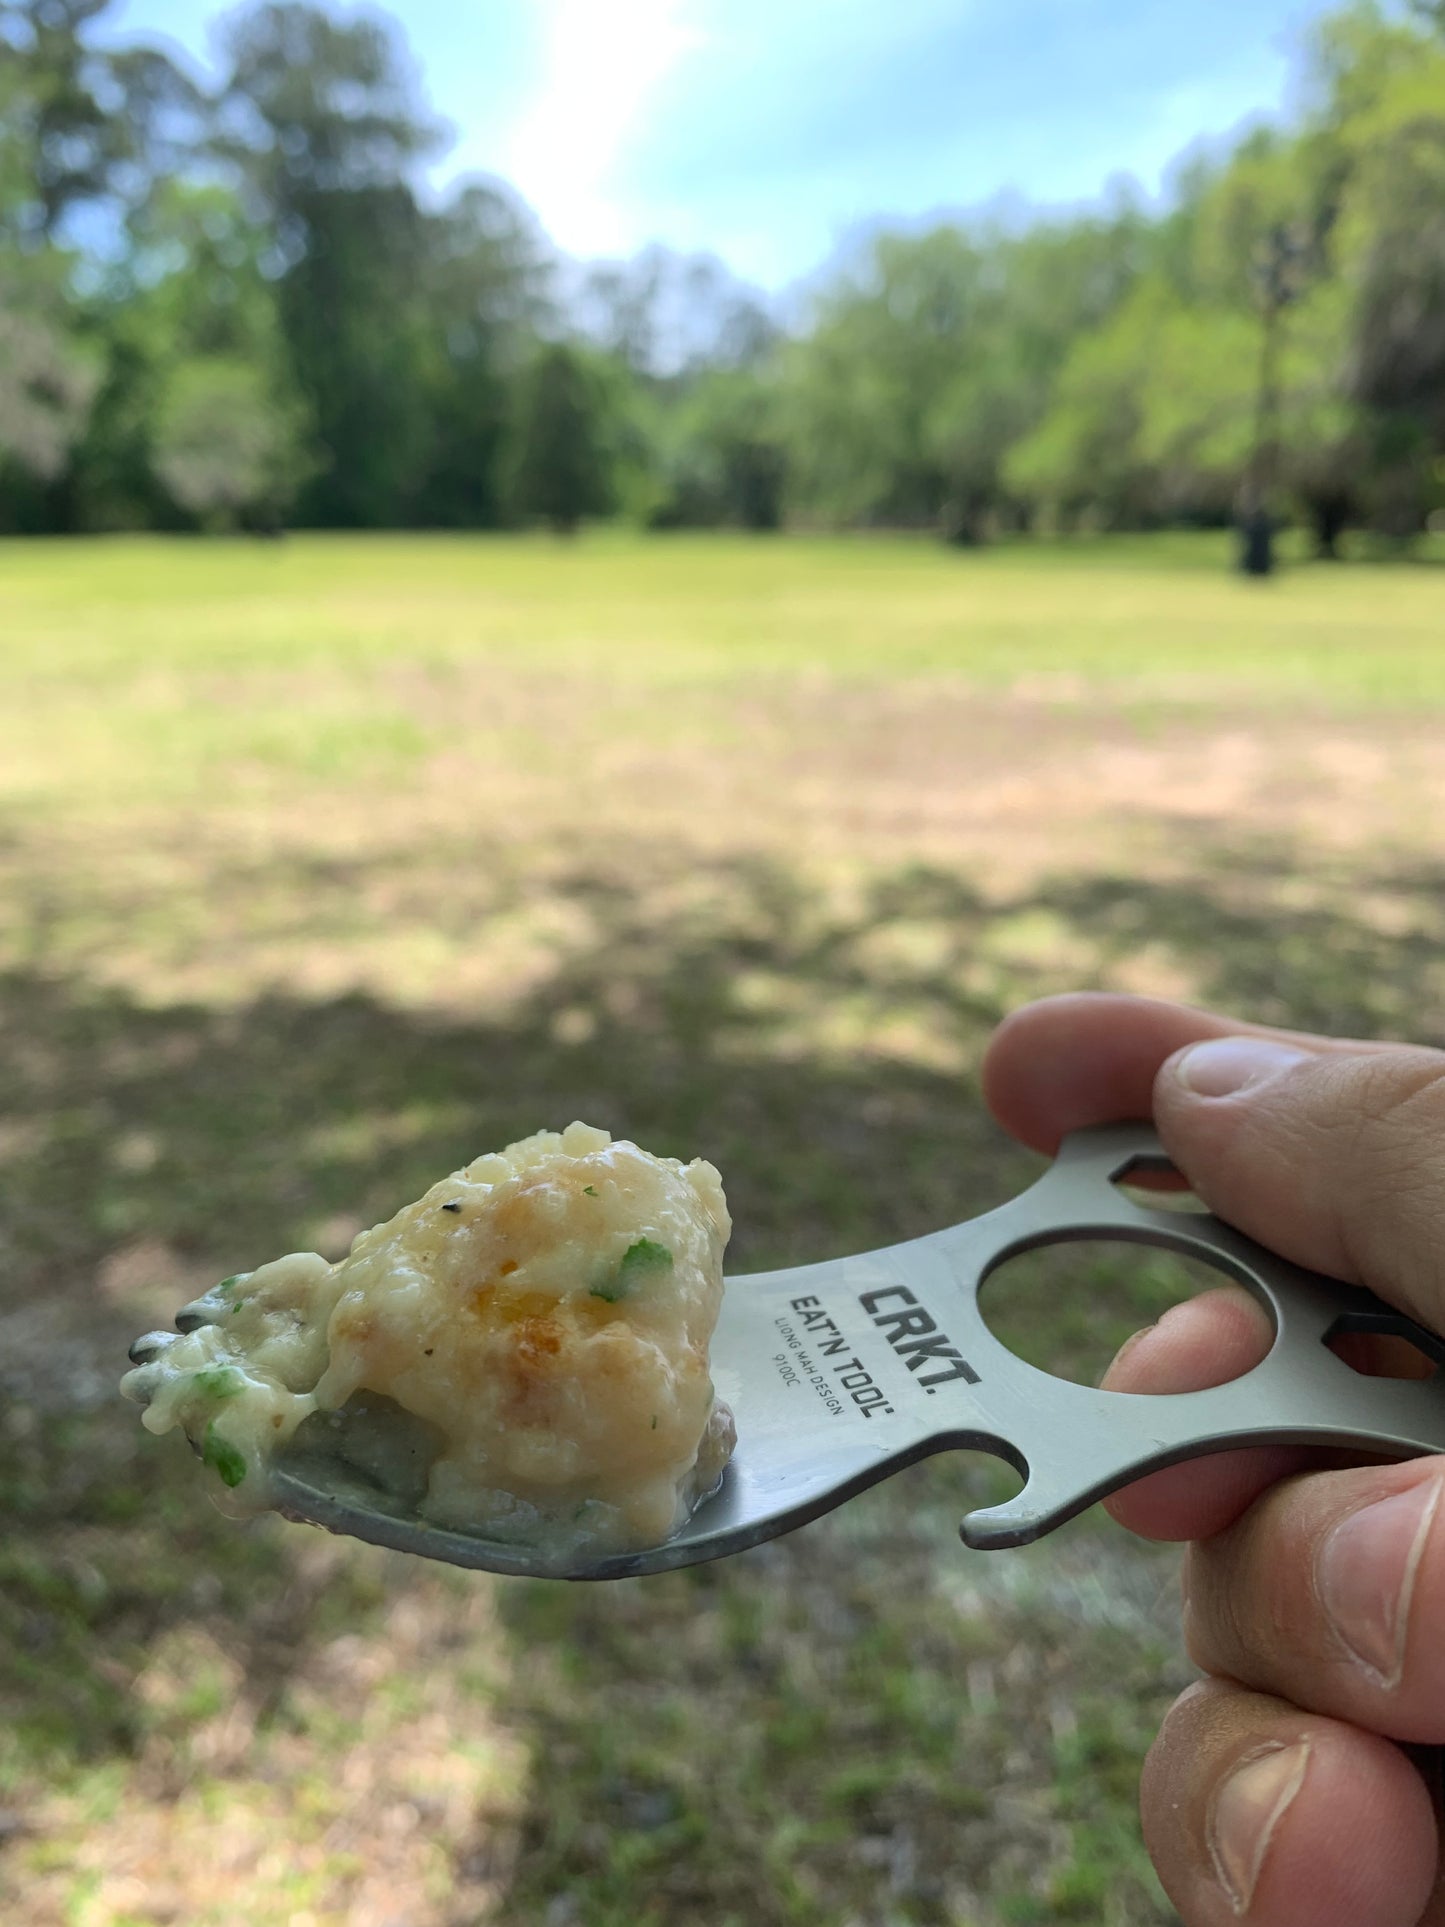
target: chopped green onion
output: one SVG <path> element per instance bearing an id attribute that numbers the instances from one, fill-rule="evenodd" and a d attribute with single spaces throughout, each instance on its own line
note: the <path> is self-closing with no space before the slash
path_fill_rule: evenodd
<path id="1" fill-rule="evenodd" d="M 202 1369 L 192 1374 L 192 1383 L 195 1389 L 204 1396 L 215 1399 L 225 1399 L 236 1396 L 243 1388 L 243 1377 L 235 1367 L 221 1365 Z"/>
<path id="2" fill-rule="evenodd" d="M 225 1295 L 230 1293 L 239 1283 L 243 1282 L 250 1274 L 236 1274 L 222 1280 L 212 1288 L 215 1294 Z"/>
<path id="3" fill-rule="evenodd" d="M 645 1237 L 635 1241 L 624 1254 L 612 1279 L 591 1287 L 590 1294 L 610 1303 L 622 1298 L 650 1275 L 673 1268 L 674 1260 L 671 1249 Z"/>
<path id="4" fill-rule="evenodd" d="M 216 1423 L 213 1419 L 207 1426 L 203 1441 L 202 1454 L 203 1463 L 216 1471 L 226 1486 L 234 1489 L 246 1478 L 246 1463 L 240 1451 L 219 1435 L 216 1429 Z"/>
<path id="5" fill-rule="evenodd" d="M 655 1413 L 651 1419 L 651 1429 L 656 1431 L 658 1424 L 658 1417 Z"/>
<path id="6" fill-rule="evenodd" d="M 588 1184 L 583 1187 L 584 1194 L 589 1196 L 595 1198 L 599 1195 L 594 1185 Z"/>
<path id="7" fill-rule="evenodd" d="M 674 1263 L 673 1253 L 665 1245 L 644 1237 L 634 1242 L 624 1254 L 619 1267 L 619 1277 L 629 1283 L 652 1271 L 670 1270 Z"/>

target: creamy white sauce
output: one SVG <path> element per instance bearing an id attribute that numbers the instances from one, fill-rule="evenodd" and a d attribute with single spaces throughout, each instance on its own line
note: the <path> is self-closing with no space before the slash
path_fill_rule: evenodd
<path id="1" fill-rule="evenodd" d="M 298 1445 L 326 1433 L 325 1413 L 350 1415 L 330 1429 L 353 1440 L 381 1481 L 425 1444 L 425 1486 L 414 1497 L 420 1516 L 453 1529 L 581 1552 L 642 1548 L 665 1540 L 718 1481 L 735 1442 L 730 1414 L 716 1402 L 706 1354 L 723 1293 L 722 1257 L 731 1226 L 720 1178 L 711 1164 L 661 1159 L 576 1122 L 561 1134 L 545 1132 L 475 1161 L 357 1240 L 337 1266 L 314 1254 L 292 1254 L 219 1286 L 199 1302 L 208 1321 L 126 1376 L 122 1389 L 147 1404 L 142 1421 L 157 1434 L 180 1425 L 200 1449 L 231 1509 L 257 1511 L 271 1503 L 270 1469 L 309 1419 Z M 384 1412 L 412 1414 L 403 1445 L 393 1452 Z"/>

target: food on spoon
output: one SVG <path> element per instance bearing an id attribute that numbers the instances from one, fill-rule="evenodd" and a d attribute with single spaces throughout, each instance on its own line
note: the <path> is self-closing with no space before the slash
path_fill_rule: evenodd
<path id="1" fill-rule="evenodd" d="M 178 1322 L 203 1321 L 181 1336 L 153 1335 L 136 1349 L 145 1360 L 122 1381 L 153 1433 L 183 1426 L 234 1511 L 262 1511 L 271 1501 L 270 1469 L 288 1448 L 327 1447 L 429 1523 L 573 1555 L 655 1546 L 679 1528 L 697 1502 L 716 1488 L 735 1442 L 731 1413 L 715 1399 L 707 1352 L 723 1294 L 722 1257 L 731 1226 L 719 1173 L 708 1163 L 659 1158 L 577 1122 L 479 1158 L 358 1239 L 335 1266 L 316 1254 L 293 1254 L 218 1284 Z"/>

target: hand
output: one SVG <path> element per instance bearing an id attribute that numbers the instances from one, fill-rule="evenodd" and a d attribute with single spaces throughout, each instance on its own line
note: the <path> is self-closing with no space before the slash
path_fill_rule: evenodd
<path id="1" fill-rule="evenodd" d="M 1185 1541 L 1185 1640 L 1206 1677 L 1176 1701 L 1144 1766 L 1141 1799 L 1145 1839 L 1168 1896 L 1191 1927 L 1445 1927 L 1436 1803 L 1409 1746 L 1445 1741 L 1445 1458 L 1340 1470 L 1320 1454 L 1274 1447 L 1222 1455 L 1149 1476 L 1109 1503 L 1119 1522 L 1148 1537 Z M 997 1117 L 1017 1138 L 1046 1153 L 1076 1127 L 1152 1115 L 1171 1159 L 1215 1213 L 1293 1261 L 1371 1289 L 1436 1331 L 1445 1331 L 1445 1052 L 1336 1040 L 1251 1026 L 1175 1005 L 1109 995 L 1052 998 L 1014 1014 L 997 1032 L 984 1067 L 985 1093 Z M 1123 1349 L 1104 1382 L 1114 1389 L 1171 1393 L 1233 1379 L 1264 1355 L 1271 1333 L 1263 1310 L 1233 1286 L 1177 1306 Z"/>

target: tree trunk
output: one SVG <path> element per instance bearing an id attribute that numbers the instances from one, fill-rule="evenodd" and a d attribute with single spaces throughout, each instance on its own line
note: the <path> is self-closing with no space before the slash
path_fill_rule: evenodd
<path id="1" fill-rule="evenodd" d="M 1266 510 L 1256 508 L 1245 512 L 1240 521 L 1241 547 L 1239 565 L 1244 574 L 1254 577 L 1266 577 L 1273 573 L 1274 565 L 1274 531 L 1272 519 Z"/>
<path id="2" fill-rule="evenodd" d="M 1328 561 L 1340 561 L 1339 539 L 1347 525 L 1348 511 L 1346 502 L 1340 497 L 1313 501 L 1310 507 L 1314 526 L 1316 559 Z"/>

